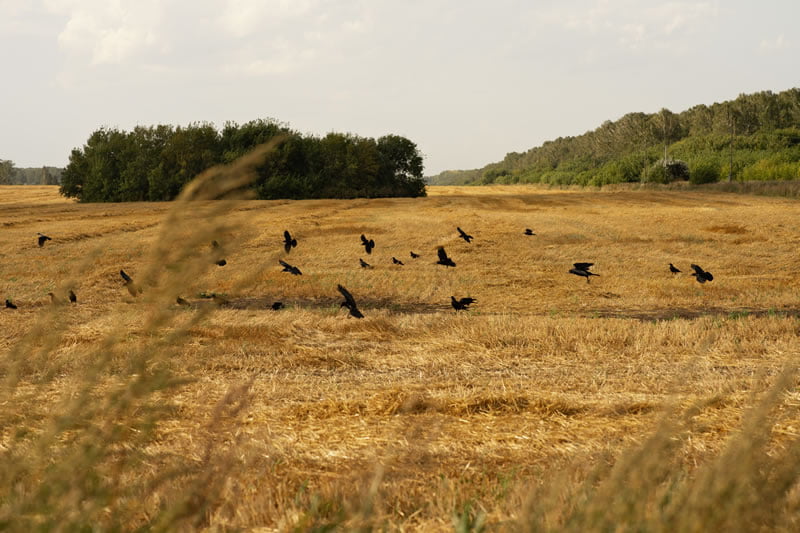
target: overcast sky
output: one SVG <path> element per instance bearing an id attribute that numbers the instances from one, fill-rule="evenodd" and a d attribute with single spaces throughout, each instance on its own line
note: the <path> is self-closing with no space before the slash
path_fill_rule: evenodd
<path id="1" fill-rule="evenodd" d="M 81 146 L 93 131 L 104 125 L 128 130 L 137 125 L 240 122 L 273 117 L 304 133 L 348 132 L 374 138 L 390 132 L 411 138 L 425 156 L 426 176 L 447 169 L 473 169 L 503 158 L 509 151 L 523 151 L 560 136 L 578 135 L 632 111 L 655 112 L 663 107 L 678 112 L 700 103 L 709 104 L 764 89 L 776 92 L 800 85 L 800 0 L 659 1 L 655 0 L 481 0 L 0 0 L 0 159 L 11 159 L 18 166 L 66 165 L 71 148 Z"/>

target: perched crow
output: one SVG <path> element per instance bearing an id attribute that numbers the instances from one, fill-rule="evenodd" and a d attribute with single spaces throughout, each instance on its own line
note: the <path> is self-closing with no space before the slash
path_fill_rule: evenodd
<path id="1" fill-rule="evenodd" d="M 374 240 L 370 239 L 368 240 L 364 234 L 363 233 L 360 238 L 367 254 L 371 254 L 372 249 L 376 246 Z"/>
<path id="2" fill-rule="evenodd" d="M 275 301 L 271 306 L 272 311 L 276 311 L 284 308 L 285 307 L 283 303 L 279 301 Z"/>
<path id="3" fill-rule="evenodd" d="M 125 281 L 125 285 L 127 289 L 131 296 L 135 297 L 137 294 L 141 294 L 143 292 L 141 288 L 136 285 L 132 279 L 124 270 L 120 270 L 120 274 L 124 281 Z"/>
<path id="4" fill-rule="evenodd" d="M 348 307 L 350 316 L 357 318 L 364 318 L 364 316 L 358 308 L 356 303 L 353 297 L 347 289 L 340 284 L 337 287 L 339 291 L 345 299 L 340 305 L 340 307 Z"/>
<path id="5" fill-rule="evenodd" d="M 473 238 L 473 236 L 469 235 L 465 232 L 459 227 L 457 227 L 458 233 L 459 231 L 459 236 L 464 239 L 467 243 L 470 243 Z"/>
<path id="6" fill-rule="evenodd" d="M 17 309 L 17 305 L 14 304 L 11 300 L 7 299 L 5 301 L 5 308 L 12 309 Z"/>
<path id="7" fill-rule="evenodd" d="M 399 265 L 403 266 L 404 264 L 402 261 L 394 257 L 392 257 L 392 260 L 393 264 Z"/>
<path id="8" fill-rule="evenodd" d="M 457 311 L 462 310 L 467 310 L 471 304 L 476 302 L 476 298 L 467 297 L 461 298 L 457 300 L 454 296 L 451 296 L 451 304 L 453 308 Z"/>
<path id="9" fill-rule="evenodd" d="M 299 268 L 296 267 L 289 264 L 282 260 L 279 260 L 280 265 L 283 267 L 283 272 L 287 272 L 292 274 L 295 275 L 302 275 L 302 273 Z"/>
<path id="10" fill-rule="evenodd" d="M 574 268 L 569 270 L 569 273 L 579 276 L 586 277 L 587 283 L 590 282 L 590 276 L 598 276 L 600 275 L 590 272 L 589 269 L 594 263 L 574 263 Z"/>
<path id="11" fill-rule="evenodd" d="M 217 261 L 216 260 L 215 264 L 221 267 L 226 265 L 227 263 L 228 262 L 224 259 L 221 259 Z"/>
<path id="12" fill-rule="evenodd" d="M 672 274 L 680 273 L 682 271 L 677 268 L 671 263 L 669 263 L 669 269 Z"/>
<path id="13" fill-rule="evenodd" d="M 183 306 L 190 306 L 190 303 L 186 300 L 179 296 L 176 299 L 176 303 Z"/>
<path id="14" fill-rule="evenodd" d="M 450 267 L 455 267 L 456 265 L 447 255 L 443 247 L 439 246 L 437 250 L 438 258 L 437 264 Z"/>
<path id="15" fill-rule="evenodd" d="M 71 303 L 77 303 L 77 298 L 76 294 L 73 290 L 69 290 L 68 294 L 68 298 Z"/>
<path id="16" fill-rule="evenodd" d="M 292 237 L 288 230 L 284 230 L 284 248 L 286 253 L 290 252 L 292 248 L 297 246 L 297 240 Z"/>
<path id="17" fill-rule="evenodd" d="M 37 233 L 38 237 L 38 245 L 39 247 L 43 247 L 46 241 L 48 241 L 52 240 L 50 237 L 45 235 L 41 233 Z"/>
<path id="18" fill-rule="evenodd" d="M 531 236 L 536 235 L 531 228 L 526 228 L 524 232 L 525 235 Z"/>
<path id="19" fill-rule="evenodd" d="M 415 253 L 412 250 L 410 253 L 410 257 L 413 259 L 415 259 L 420 257 L 420 255 Z"/>
<path id="20" fill-rule="evenodd" d="M 359 260 L 361 268 L 368 269 L 374 268 L 370 264 L 366 262 L 361 258 L 359 258 Z"/>
<path id="21" fill-rule="evenodd" d="M 699 266 L 695 264 L 690 264 L 691 268 L 695 271 L 691 276 L 694 276 L 699 283 L 704 283 L 707 281 L 713 281 L 713 275 L 709 272 L 704 270 Z"/>

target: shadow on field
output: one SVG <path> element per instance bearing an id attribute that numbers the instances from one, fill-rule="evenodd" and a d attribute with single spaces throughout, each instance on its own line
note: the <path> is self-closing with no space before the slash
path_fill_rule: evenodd
<path id="1" fill-rule="evenodd" d="M 196 307 L 211 305 L 218 305 L 222 308 L 240 310 L 271 310 L 272 304 L 276 301 L 280 301 L 289 309 L 284 309 L 279 312 L 291 311 L 291 308 L 308 309 L 322 309 L 339 308 L 342 301 L 342 297 L 332 298 L 312 298 L 300 299 L 296 298 L 288 299 L 273 297 L 250 297 L 238 298 L 230 297 L 225 303 L 217 304 L 211 299 L 203 299 L 190 302 L 190 307 Z M 385 310 L 391 313 L 406 314 L 430 314 L 453 309 L 447 304 L 434 305 L 429 303 L 419 302 L 398 302 L 387 299 L 358 297 L 357 301 L 360 309 L 365 310 L 373 310 L 378 309 Z"/>

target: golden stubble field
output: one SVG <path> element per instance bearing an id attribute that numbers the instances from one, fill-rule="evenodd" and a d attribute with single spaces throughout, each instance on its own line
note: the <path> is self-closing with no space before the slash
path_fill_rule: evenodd
<path id="1" fill-rule="evenodd" d="M 56 187 L 0 187 L 0 298 L 13 300 L 18 310 L 0 310 L 0 353 L 4 353 L 4 387 L 0 401 L 4 481 L 9 482 L 0 507 L 2 522 L 22 529 L 60 517 L 60 525 L 89 523 L 110 527 L 314 529 L 326 527 L 438 530 L 499 529 L 581 529 L 604 521 L 655 524 L 685 512 L 661 501 L 664 479 L 689 479 L 730 451 L 729 441 L 747 426 L 748 415 L 800 355 L 799 203 L 785 199 L 691 191 L 557 191 L 524 187 L 430 188 L 427 199 L 396 199 L 80 205 L 59 197 Z M 794 408 L 800 401 L 792 377 L 772 405 L 763 448 L 726 459 L 735 467 L 757 454 L 777 457 L 795 450 L 800 421 Z M 354 294 L 366 318 L 357 321 L 340 308 L 339 282 Z M 612 509 L 620 486 L 640 497 L 644 511 Z M 776 527 L 792 529 L 797 490 L 788 490 Z M 575 261 L 594 261 L 592 283 L 567 273 Z M 714 273 L 714 281 L 700 286 L 689 274 L 693 262 Z M 477 298 L 470 311 L 457 313 L 448 304 L 451 295 Z M 649 453 L 669 471 L 644 481 L 629 473 L 652 470 Z M 124 286 L 118 270 L 125 269 L 145 291 L 134 299 Z M 77 305 L 51 305 L 48 292 L 63 296 L 71 287 L 78 295 Z M 212 265 L 211 239 L 220 241 L 227 266 Z M 434 264 L 440 244 L 458 265 L 450 269 Z M 288 256 L 281 245 L 284 228 L 300 242 Z M 302 277 L 280 272 L 279 258 L 301 268 Z M 369 257 L 359 242 L 362 232 L 377 242 Z M 653 437 L 674 421 L 669 437 L 653 446 Z M 458 238 L 456 225 L 475 237 L 471 245 Z M 36 245 L 37 231 L 53 237 L 43 248 Z M 224 295 L 224 306 L 200 296 Z M 637 458 L 628 471 L 618 466 L 629 457 Z M 279 299 L 287 308 L 274 312 L 268 306 Z M 175 304 L 176 295 L 191 301 L 190 308 Z M 684 271 L 671 276 L 670 261 Z M 359 269 L 359 257 L 375 267 Z"/>

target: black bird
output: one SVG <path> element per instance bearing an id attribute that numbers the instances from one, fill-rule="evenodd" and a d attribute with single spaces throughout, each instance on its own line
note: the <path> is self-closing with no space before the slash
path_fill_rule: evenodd
<path id="1" fill-rule="evenodd" d="M 696 277 L 696 280 L 701 284 L 707 281 L 713 281 L 713 275 L 709 272 L 704 270 L 699 266 L 695 264 L 690 264 L 691 268 L 696 272 L 690 275 Z"/>
<path id="2" fill-rule="evenodd" d="M 124 270 L 120 270 L 120 274 L 124 281 L 125 281 L 125 285 L 130 295 L 135 297 L 137 294 L 141 294 L 143 292 L 141 288 L 136 285 L 132 279 Z"/>
<path id="3" fill-rule="evenodd" d="M 473 236 L 469 235 L 465 232 L 459 227 L 457 227 L 460 237 L 464 239 L 467 243 L 470 243 L 473 238 Z"/>
<path id="4" fill-rule="evenodd" d="M 294 275 L 302 275 L 302 273 L 299 268 L 296 267 L 289 264 L 282 260 L 279 260 L 280 265 L 283 266 L 283 270 L 281 271 L 290 273 Z"/>
<path id="5" fill-rule="evenodd" d="M 393 264 L 399 265 L 403 266 L 404 264 L 402 261 L 394 257 L 392 257 L 392 260 Z"/>
<path id="6" fill-rule="evenodd" d="M 376 246 L 374 240 L 370 239 L 368 240 L 364 234 L 363 233 L 360 238 L 367 254 L 371 254 L 372 249 Z"/>
<path id="7" fill-rule="evenodd" d="M 297 246 L 297 240 L 291 236 L 287 229 L 284 232 L 284 248 L 286 253 L 290 252 L 292 248 Z"/>
<path id="8" fill-rule="evenodd" d="M 672 274 L 680 273 L 682 271 L 677 268 L 671 263 L 669 263 L 669 269 Z"/>
<path id="9" fill-rule="evenodd" d="M 43 247 L 46 241 L 48 241 L 52 240 L 50 237 L 45 235 L 41 233 L 37 233 L 38 237 L 38 245 L 39 247 Z"/>
<path id="10" fill-rule="evenodd" d="M 190 303 L 186 300 L 179 296 L 176 299 L 176 303 L 183 306 L 190 306 Z"/>
<path id="11" fill-rule="evenodd" d="M 590 272 L 589 269 L 594 263 L 574 263 L 574 268 L 569 270 L 569 273 L 579 276 L 587 278 L 587 283 L 590 282 L 590 276 L 598 276 L 600 275 Z"/>
<path id="12" fill-rule="evenodd" d="M 361 268 L 368 269 L 374 268 L 370 264 L 366 262 L 361 258 L 359 258 L 359 260 Z"/>
<path id="13" fill-rule="evenodd" d="M 441 245 L 437 250 L 438 258 L 437 264 L 450 267 L 455 267 L 456 265 L 447 255 L 444 249 Z"/>
<path id="14" fill-rule="evenodd" d="M 17 309 L 17 305 L 16 305 L 11 301 L 8 299 L 6 299 L 5 302 L 5 308 L 12 309 Z"/>
<path id="15" fill-rule="evenodd" d="M 71 303 L 77 303 L 77 298 L 76 294 L 73 290 L 69 290 L 68 294 L 68 298 Z"/>
<path id="16" fill-rule="evenodd" d="M 221 267 L 226 265 L 227 263 L 226 259 L 222 258 L 217 258 L 219 259 L 214 259 L 214 263 L 219 266 Z M 220 245 L 217 240 L 212 240 L 211 245 L 214 250 L 218 250 L 220 247 Z"/>
<path id="17" fill-rule="evenodd" d="M 451 296 L 451 304 L 453 308 L 457 311 L 462 310 L 467 310 L 471 304 L 476 302 L 476 298 L 467 297 L 461 298 L 457 300 L 454 296 Z"/>
<path id="18" fill-rule="evenodd" d="M 415 259 L 420 257 L 420 255 L 415 253 L 412 250 L 410 253 L 410 257 L 413 259 Z"/>
<path id="19" fill-rule="evenodd" d="M 526 228 L 524 232 L 525 235 L 531 236 L 536 235 L 531 228 Z"/>
<path id="20" fill-rule="evenodd" d="M 357 318 L 364 318 L 364 316 L 358 308 L 356 303 L 353 297 L 347 289 L 340 284 L 337 287 L 339 291 L 345 299 L 340 305 L 340 307 L 348 307 L 350 316 Z"/>
<path id="21" fill-rule="evenodd" d="M 272 311 L 276 311 L 284 308 L 285 307 L 283 303 L 279 301 L 275 301 L 271 306 Z"/>

